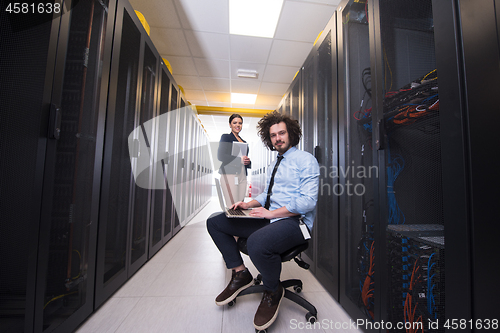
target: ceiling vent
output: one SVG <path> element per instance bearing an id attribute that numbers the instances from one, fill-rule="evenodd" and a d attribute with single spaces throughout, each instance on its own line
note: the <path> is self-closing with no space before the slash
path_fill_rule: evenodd
<path id="1" fill-rule="evenodd" d="M 237 74 L 238 77 L 241 78 L 251 78 L 255 79 L 258 78 L 258 72 L 254 70 L 250 70 L 238 69 Z"/>

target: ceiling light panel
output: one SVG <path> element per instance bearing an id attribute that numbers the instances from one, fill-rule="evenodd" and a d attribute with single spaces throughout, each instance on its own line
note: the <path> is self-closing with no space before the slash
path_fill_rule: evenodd
<path id="1" fill-rule="evenodd" d="M 256 94 L 249 94 L 235 93 L 231 93 L 231 103 L 238 104 L 255 104 L 255 103 L 257 96 Z"/>
<path id="2" fill-rule="evenodd" d="M 276 28 L 283 4 L 283 0 L 254 0 L 250 1 L 246 0 L 229 0 L 229 22 L 230 34 L 242 35 L 258 37 L 273 38 L 276 30 Z"/>

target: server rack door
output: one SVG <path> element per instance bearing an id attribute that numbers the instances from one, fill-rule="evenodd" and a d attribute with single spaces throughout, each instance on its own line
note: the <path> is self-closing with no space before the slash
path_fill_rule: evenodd
<path id="1" fill-rule="evenodd" d="M 187 133 L 186 137 L 188 146 L 186 150 L 187 160 L 187 167 L 186 174 L 187 172 L 186 183 L 186 192 L 185 196 L 186 204 L 186 217 L 191 217 L 193 211 L 194 187 L 194 173 L 195 169 L 194 164 L 194 153 L 195 135 L 194 120 L 194 116 L 189 108 L 185 108 L 187 115 L 186 123 L 187 127 Z"/>
<path id="2" fill-rule="evenodd" d="M 290 115 L 291 113 L 291 108 L 290 110 L 291 104 L 291 93 L 287 93 L 284 102 L 284 110 L 285 114 Z"/>
<path id="3" fill-rule="evenodd" d="M 157 151 L 158 161 L 156 167 L 155 178 L 153 181 L 155 185 L 152 199 L 153 205 L 151 209 L 153 213 L 150 234 L 149 257 L 152 257 L 165 243 L 167 238 L 169 238 L 172 228 L 171 223 L 172 219 L 171 215 L 172 211 L 172 197 L 169 188 L 170 183 L 167 178 L 169 165 L 168 164 L 170 158 L 168 142 L 169 140 L 169 116 L 168 112 L 169 108 L 170 80 L 166 67 L 162 66 L 160 71 L 159 98 L 159 102 L 157 128 Z M 159 188 L 161 184 L 164 188 Z"/>
<path id="4" fill-rule="evenodd" d="M 377 250 L 381 272 L 380 294 L 390 296 L 381 298 L 381 317 L 393 323 L 405 322 L 415 328 L 427 326 L 432 321 L 444 322 L 444 288 L 445 252 L 440 118 L 432 1 L 428 0 L 417 2 L 380 0 L 379 5 L 379 18 L 374 23 L 379 26 L 377 65 L 384 70 L 376 80 L 376 117 L 382 131 L 379 159 L 381 175 L 379 189 L 380 205 L 379 246 Z M 445 331 L 442 326 L 435 331 Z"/>
<path id="5" fill-rule="evenodd" d="M 313 54 L 313 56 L 307 59 L 303 66 L 303 81 L 302 85 L 303 99 L 303 121 L 301 122 L 303 134 L 302 140 L 303 144 L 303 150 L 308 152 L 314 155 L 315 146 L 317 141 L 317 129 L 316 125 L 317 119 L 316 100 L 315 96 L 316 96 L 317 63 L 318 59 L 317 54 Z M 307 256 L 310 262 L 315 262 L 315 252 L 316 240 L 314 236 L 315 230 L 313 229 L 313 234 L 310 240 L 308 249 L 304 252 Z M 311 265 L 310 271 L 315 271 L 315 265 Z"/>
<path id="6" fill-rule="evenodd" d="M 195 193 L 194 204 L 194 211 L 197 211 L 201 205 L 201 200 L 200 196 L 201 190 L 200 184 L 201 176 L 201 157 L 202 145 L 201 141 L 202 137 L 201 129 L 201 125 L 197 118 L 195 118 L 195 149 L 194 153 L 195 157 L 194 188 Z"/>
<path id="7" fill-rule="evenodd" d="M 151 192 L 151 204 L 150 206 L 151 212 L 149 233 L 148 258 L 150 258 L 160 249 L 163 244 L 164 209 L 166 185 L 167 183 L 165 176 L 165 160 L 167 149 L 167 143 L 166 138 L 167 132 L 168 92 L 170 81 L 167 76 L 166 101 L 161 101 L 165 95 L 163 81 L 165 81 L 164 74 L 165 69 L 158 66 L 156 78 L 157 82 L 156 107 L 154 112 L 153 133 L 152 153 L 154 158 Z M 155 56 L 160 59 L 158 55 Z"/>
<path id="8" fill-rule="evenodd" d="M 155 141 L 154 121 L 153 120 L 156 106 L 157 82 L 158 67 L 159 57 L 151 41 L 147 37 L 147 35 L 143 30 L 142 35 L 142 65 L 140 71 L 142 78 L 139 107 L 136 116 L 136 129 L 140 128 L 145 140 L 145 148 L 141 144 L 139 157 L 136 165 L 133 160 L 133 167 L 139 167 L 143 163 L 147 163 L 148 167 L 144 171 L 137 169 L 132 171 L 136 174 L 133 195 L 133 218 L 131 222 L 130 239 L 130 267 L 128 271 L 129 277 L 137 271 L 147 260 L 147 255 L 149 235 L 151 194 L 152 182 L 152 174 L 153 168 L 149 166 L 150 161 L 140 160 L 146 149 L 150 155 Z"/>
<path id="9" fill-rule="evenodd" d="M 162 100 L 163 104 L 163 98 L 166 98 L 165 103 L 163 108 L 169 111 L 167 115 L 166 134 L 165 138 L 166 142 L 166 151 L 164 163 L 166 184 L 165 201 L 163 234 L 165 243 L 172 235 L 175 211 L 173 196 L 174 173 L 175 159 L 175 120 L 174 113 L 170 112 L 169 103 L 170 105 L 171 83 L 167 82 L 168 77 L 167 74 L 167 70 L 164 68 L 162 72 L 162 94 L 164 93 Z"/>
<path id="10" fill-rule="evenodd" d="M 338 196 L 335 192 L 338 188 L 338 178 L 334 171 L 338 169 L 338 136 L 337 107 L 336 102 L 337 98 L 336 47 L 336 34 L 335 17 L 323 32 L 323 40 L 318 40 L 317 95 L 317 132 L 318 138 L 315 152 L 320 168 L 320 178 L 316 220 L 314 224 L 317 249 L 315 274 L 332 296 L 338 300 L 339 286 L 339 248 L 338 239 L 339 223 L 338 219 L 339 209 Z"/>
<path id="11" fill-rule="evenodd" d="M 108 2 L 89 1 L 84 3 L 67 3 L 71 11 L 63 16 L 52 97 L 52 103 L 61 107 L 55 110 L 59 120 L 57 126 L 59 130 L 54 141 L 50 141 L 47 147 L 44 198 L 40 234 L 37 291 L 37 301 L 35 311 L 35 331 L 48 330 L 67 331 L 75 328 L 93 311 L 96 240 L 104 124 L 102 121 L 105 109 L 101 107 L 101 98 L 106 99 L 107 83 L 107 75 L 101 71 L 101 63 L 110 61 L 110 39 L 106 39 L 108 12 Z"/>
<path id="12" fill-rule="evenodd" d="M 499 318 L 497 301 L 500 296 L 499 288 L 494 288 L 496 277 L 495 271 L 491 269 L 491 254 L 496 252 L 500 230 L 498 223 L 490 223 L 498 220 L 498 189 L 500 185 L 499 178 L 491 172 L 500 166 L 497 158 L 493 158 L 490 152 L 498 152 L 495 141 L 499 121 L 497 93 L 500 85 L 500 69 L 498 65 L 500 57 L 500 4 L 498 0 L 484 2 L 480 4 L 468 0 L 459 2 L 460 23 L 463 46 L 463 67 L 466 80 L 465 84 L 467 112 L 466 120 L 468 153 L 468 179 L 470 183 L 470 202 L 471 226 L 470 243 L 472 247 L 470 254 L 472 265 L 472 323 L 472 330 L 480 330 L 480 323 L 490 324 L 494 317 L 497 325 Z M 447 259 L 453 256 L 465 246 L 453 241 L 454 248 L 449 248 L 448 244 L 452 245 L 447 237 Z M 456 236 L 454 231 L 456 227 L 453 220 L 450 229 L 446 223 L 446 230 L 452 234 L 454 239 L 458 236 L 463 239 L 464 231 L 462 222 L 460 233 Z M 457 274 L 467 276 L 464 265 L 460 263 L 462 270 Z M 456 309 L 447 318 L 457 318 Z M 447 289 L 447 304 L 449 304 L 448 296 L 454 292 Z M 463 319 L 468 320 L 464 313 Z M 449 274 L 447 270 L 447 283 Z M 483 325 L 483 331 L 487 328 Z"/>
<path id="13" fill-rule="evenodd" d="M 340 287 L 340 302 L 354 319 L 375 320 L 375 293 L 377 286 L 375 282 L 375 242 L 374 192 L 373 185 L 376 181 L 376 173 L 377 167 L 372 165 L 372 159 L 374 146 L 372 142 L 371 97 L 371 73 L 374 69 L 370 67 L 370 32 L 367 15 L 371 12 L 370 1 L 350 1 L 342 2 L 341 9 L 337 15 L 338 38 L 339 88 L 339 165 L 338 171 L 339 183 L 336 194 L 340 196 Z"/>
<path id="14" fill-rule="evenodd" d="M 206 166 L 206 162 L 205 151 L 208 147 L 205 138 L 205 132 L 200 122 L 199 131 L 199 140 L 200 146 L 199 153 L 200 175 L 199 184 L 200 182 L 199 207 L 201 207 L 206 201 L 206 196 L 205 181 L 206 175 L 208 171 Z"/>
<path id="15" fill-rule="evenodd" d="M 186 150 L 187 146 L 186 137 L 187 127 L 186 120 L 187 116 L 185 110 L 186 109 L 179 109 L 179 125 L 177 133 L 178 133 L 178 137 L 177 148 L 179 152 L 178 168 L 177 173 L 177 190 L 178 196 L 177 198 L 179 203 L 178 206 L 180 222 L 180 226 L 183 227 L 186 220 L 186 214 L 185 210 L 186 204 L 186 182 L 188 166 L 187 165 L 188 158 Z"/>
<path id="16" fill-rule="evenodd" d="M 202 178 L 202 155 L 204 147 L 203 136 L 203 131 L 201 123 L 198 119 L 196 123 L 197 131 L 197 135 L 196 162 L 197 166 L 196 181 L 196 185 L 197 195 L 195 208 L 198 210 L 204 202 L 202 198 L 202 182 L 201 184 Z"/>
<path id="17" fill-rule="evenodd" d="M 56 13 L 48 14 L 11 14 L 2 3 L 0 17 L 0 156 L 0 217 L 0 332 L 34 332 L 35 289 L 37 274 L 37 258 L 40 224 L 40 212 L 42 205 L 42 190 L 51 96 L 61 15 Z"/>
<path id="18" fill-rule="evenodd" d="M 182 223 L 183 226 L 187 221 L 190 214 L 190 203 L 191 195 L 190 191 L 191 183 L 191 156 L 192 140 L 191 119 L 191 115 L 186 108 L 182 108 L 185 114 L 185 129 L 184 136 L 185 140 L 184 151 L 184 159 L 185 157 L 184 167 L 183 195 L 182 197 L 184 220 Z M 181 106 L 182 104 L 182 98 L 181 100 Z"/>
<path id="19" fill-rule="evenodd" d="M 290 114 L 292 118 L 297 120 L 301 123 L 300 110 L 300 79 L 301 75 L 299 74 L 298 74 L 292 83 L 291 87 L 290 100 Z"/>
<path id="20" fill-rule="evenodd" d="M 193 134 L 194 138 L 193 139 L 193 153 L 192 151 L 193 160 L 192 164 L 193 170 L 192 175 L 193 173 L 193 182 L 192 189 L 193 187 L 192 210 L 193 213 L 197 211 L 198 205 L 198 175 L 199 167 L 198 163 L 199 163 L 198 157 L 199 151 L 198 147 L 199 145 L 198 138 L 199 140 L 199 130 L 198 126 L 199 124 L 193 115 L 194 122 L 193 120 L 194 125 Z"/>
<path id="21" fill-rule="evenodd" d="M 191 138 L 190 160 L 191 158 L 190 165 L 190 190 L 188 195 L 190 199 L 189 206 L 189 215 L 192 216 L 196 209 L 195 205 L 196 201 L 196 186 L 195 188 L 196 182 L 196 149 L 197 129 L 197 125 L 195 117 L 193 113 L 191 113 L 191 132 L 192 140 Z"/>
<path id="22" fill-rule="evenodd" d="M 203 148 L 201 149 L 200 150 L 200 155 L 201 173 L 200 184 L 201 188 L 200 195 L 201 204 L 205 203 L 207 200 L 207 182 L 208 166 L 206 152 L 205 150 L 208 148 L 204 130 L 203 127 L 200 127 L 201 136 L 200 140 Z"/>
<path id="23" fill-rule="evenodd" d="M 128 139 L 129 135 L 136 128 L 135 119 L 139 96 L 139 76 L 141 41 L 140 23 L 133 10 L 127 2 L 119 2 L 117 7 L 108 99 L 104 153 L 101 199 L 99 222 L 98 250 L 96 280 L 96 307 L 101 304 L 127 280 L 128 276 L 127 272 L 130 255 L 129 238 L 130 240 L 129 226 L 133 218 L 132 214 L 134 179 L 132 172 L 130 156 L 139 156 L 134 148 L 129 155 Z"/>
<path id="24" fill-rule="evenodd" d="M 181 195 L 180 186 L 181 182 L 178 180 L 182 177 L 181 170 L 182 170 L 181 165 L 182 161 L 181 152 L 179 148 L 179 142 L 183 139 L 179 134 L 180 113 L 178 108 L 179 102 L 179 92 L 175 85 L 172 82 L 171 87 L 170 110 L 171 113 L 170 132 L 171 133 L 169 142 L 170 150 L 174 152 L 173 157 L 171 175 L 169 173 L 169 177 L 172 176 L 173 182 L 171 187 L 174 201 L 174 215 L 173 234 L 177 233 L 180 229 L 180 217 L 181 219 L 180 200 Z"/>
<path id="25" fill-rule="evenodd" d="M 201 172 L 201 164 L 200 166 L 201 160 L 201 127 L 199 122 L 195 118 L 195 134 L 194 167 L 195 167 L 194 174 L 194 192 L 193 211 L 197 211 L 201 204 L 200 195 L 201 186 L 200 182 Z"/>
<path id="26" fill-rule="evenodd" d="M 453 2 L 432 1 L 433 13 L 440 13 L 433 16 L 435 44 L 436 48 L 436 63 L 439 75 L 439 80 L 444 83 L 439 87 L 440 96 L 440 117 L 443 190 L 443 204 L 446 246 L 447 249 L 445 259 L 447 265 L 445 277 L 445 318 L 454 318 L 468 320 L 472 318 L 472 293 L 470 253 L 471 249 L 470 238 L 470 224 L 469 215 L 470 209 L 468 181 L 466 176 L 468 167 L 467 158 L 466 127 L 467 109 L 462 98 L 465 77 L 462 71 L 461 53 L 450 51 L 460 49 L 461 40 L 456 38 L 460 27 L 456 25 L 457 9 Z M 494 295 L 491 289 L 488 295 Z"/>
<path id="27" fill-rule="evenodd" d="M 204 128 L 202 128 L 202 136 L 203 148 L 202 152 L 203 170 L 204 171 L 203 176 L 204 180 L 203 181 L 203 201 L 204 203 L 210 200 L 211 194 L 211 185 L 210 187 L 211 179 L 211 175 L 210 173 L 211 165 L 209 149 L 209 141 L 206 133 Z"/>
<path id="28" fill-rule="evenodd" d="M 202 184 L 203 188 L 202 193 L 202 198 L 203 202 L 206 202 L 209 198 L 210 194 L 209 193 L 209 169 L 208 148 L 209 143 L 206 137 L 204 129 L 202 127 L 203 135 L 203 145 L 204 149 L 202 151 L 202 161 L 203 165 L 202 168 L 203 172 L 202 177 L 203 175 Z"/>

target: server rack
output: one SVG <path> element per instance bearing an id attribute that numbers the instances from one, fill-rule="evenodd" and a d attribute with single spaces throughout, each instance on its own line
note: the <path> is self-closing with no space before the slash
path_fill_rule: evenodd
<path id="1" fill-rule="evenodd" d="M 369 29 L 365 10 L 366 2 L 350 1 L 342 5 L 337 15 L 338 39 L 339 85 L 339 156 L 340 226 L 340 302 L 354 318 L 369 318 L 373 321 L 375 304 L 374 265 L 374 196 L 372 183 L 374 180 L 369 177 L 358 177 L 351 170 L 368 169 L 372 164 L 372 153 L 373 149 L 371 123 L 362 121 L 360 115 L 371 106 Z M 359 195 L 354 194 L 354 189 L 358 189 Z"/>
<path id="2" fill-rule="evenodd" d="M 1 54 L 2 88 L 0 92 L 2 107 L 0 119 L 2 185 L 0 190 L 2 195 L 1 206 L 2 219 L 0 236 L 1 252 L 0 261 L 2 268 L 0 275 L 3 282 L 0 286 L 1 307 L 0 328 L 1 332 L 14 331 L 18 332 L 34 330 L 35 293 L 37 256 L 38 242 L 40 212 L 42 200 L 43 172 L 47 142 L 46 134 L 50 109 L 51 93 L 57 48 L 58 27 L 61 22 L 61 16 L 51 15 L 43 15 L 43 21 L 37 20 L 35 24 L 29 25 L 22 21 L 15 22 L 2 5 L 1 20 Z M 31 90 L 30 99 L 24 97 L 25 91 L 20 91 L 13 83 L 23 85 Z M 27 194 L 31 207 L 25 208 L 20 205 Z M 20 143 L 17 136 L 25 129 L 24 140 Z M 38 68 L 46 69 L 34 75 L 28 75 Z M 35 59 L 28 63 L 28 54 Z M 4 112 L 4 108 L 13 112 Z M 7 81 L 7 77 L 11 78 L 12 82 Z"/>
<path id="3" fill-rule="evenodd" d="M 193 204 L 193 200 L 195 195 L 193 186 L 194 184 L 194 180 L 195 162 L 194 158 L 195 136 L 194 134 L 195 130 L 195 120 L 194 115 L 190 114 L 186 118 L 187 130 L 190 134 L 187 138 L 186 156 L 187 154 L 186 171 L 186 189 L 185 196 L 186 200 L 185 209 L 186 223 L 190 218 L 193 212 L 194 214 Z"/>
<path id="4" fill-rule="evenodd" d="M 142 71 L 141 60 L 141 51 L 143 51 L 143 32 L 139 21 L 130 5 L 124 2 L 119 2 L 117 7 L 111 73 L 106 122 L 106 134 L 104 148 L 103 175 L 100 216 L 99 221 L 99 239 L 97 261 L 96 294 L 96 303 L 98 307 L 117 290 L 129 277 L 130 258 L 131 226 L 133 222 L 134 188 L 135 186 L 128 146 L 128 135 L 139 126 L 136 112 L 141 101 L 141 77 Z M 132 155 L 137 161 L 138 153 Z"/>
<path id="5" fill-rule="evenodd" d="M 170 155 L 168 146 L 170 136 L 173 136 L 169 129 L 169 122 L 170 120 L 169 113 L 170 83 L 172 80 L 166 67 L 161 60 L 159 75 L 159 91 L 158 95 L 159 101 L 159 106 L 157 114 L 158 120 L 155 125 L 157 134 L 156 155 L 164 157 L 161 161 L 155 165 L 153 182 L 155 185 L 153 188 L 151 210 L 152 214 L 148 257 L 151 258 L 172 236 L 172 197 L 170 191 L 170 187 L 173 182 L 168 180 L 168 172 Z M 164 184 L 164 188 L 159 187 Z"/>
<path id="6" fill-rule="evenodd" d="M 186 162 L 187 164 L 186 147 L 186 114 L 180 109 L 178 113 L 178 120 L 177 141 L 178 139 L 177 147 L 178 151 L 177 172 L 177 180 L 175 184 L 176 192 L 176 197 L 179 202 L 175 204 L 178 208 L 178 210 L 180 227 L 182 227 L 186 219 L 185 206 L 186 181 L 187 169 Z M 178 102 L 180 106 L 180 97 Z"/>
<path id="7" fill-rule="evenodd" d="M 180 137 L 173 133 L 178 133 L 179 121 L 178 107 L 179 103 L 178 96 L 179 92 L 177 86 L 172 81 L 170 91 L 170 101 L 169 124 L 169 133 L 171 134 L 169 137 L 169 166 L 167 175 L 167 179 L 171 180 L 170 191 L 173 203 L 172 208 L 172 232 L 174 235 L 181 229 L 180 220 L 180 212 L 178 207 L 180 207 L 177 201 L 178 195 L 177 180 L 177 176 L 180 171 L 178 167 L 179 161 L 179 150 L 178 146 Z"/>
<path id="8" fill-rule="evenodd" d="M 141 75 L 140 87 L 139 106 L 137 110 L 134 128 L 141 127 L 147 148 L 151 155 L 155 153 L 156 138 L 157 134 L 153 119 L 157 113 L 157 100 L 158 70 L 160 57 L 151 41 L 143 31 L 141 35 L 142 39 L 141 44 L 140 77 Z M 149 232 L 151 215 L 152 197 L 152 183 L 153 171 L 156 166 L 155 164 L 139 175 L 134 177 L 135 185 L 132 186 L 133 192 L 133 217 L 131 223 L 129 246 L 130 250 L 129 268 L 128 277 L 132 276 L 148 259 L 149 239 Z M 131 159 L 133 167 L 132 171 L 135 175 L 141 170 L 134 170 L 134 168 L 138 168 L 140 164 L 146 162 L 138 160 L 145 154 L 141 153 L 146 147 L 141 146 L 137 160 Z M 139 179 L 139 177 L 144 177 L 144 179 Z M 142 183 L 140 187 L 138 182 Z"/>
<path id="9" fill-rule="evenodd" d="M 327 25 L 313 48 L 314 58 L 316 65 L 316 91 L 315 95 L 316 113 L 315 119 L 317 136 L 314 150 L 314 154 L 320 166 L 319 188 L 316 219 L 313 231 L 313 235 L 315 247 L 315 274 L 318 279 L 334 298 L 338 300 L 339 288 L 338 284 L 339 270 L 339 197 L 335 194 L 338 187 L 338 178 L 335 172 L 338 168 L 338 134 L 337 81 L 336 19 L 334 15 Z"/>
<path id="10" fill-rule="evenodd" d="M 495 130 L 499 120 L 499 114 L 491 111 L 497 108 L 496 92 L 500 82 L 499 55 L 499 14 L 500 5 L 498 1 L 490 1 L 480 4 L 467 0 L 448 3 L 433 1 L 432 5 L 437 14 L 434 18 L 436 44 L 448 51 L 438 52 L 437 65 L 440 77 L 447 83 L 440 86 L 441 108 L 447 112 L 441 112 L 442 150 L 443 180 L 445 233 L 446 245 L 446 289 L 445 310 L 447 318 L 470 320 L 466 326 L 468 331 L 486 330 L 486 326 L 481 324 L 498 318 L 497 301 L 500 296 L 499 289 L 491 288 L 496 277 L 489 268 L 490 254 L 496 252 L 496 237 L 500 231 L 498 224 L 490 222 L 497 219 L 496 205 L 499 180 L 495 175 L 491 176 L 491 170 L 498 168 L 499 164 L 487 151 L 496 151 Z M 447 290 L 461 291 L 460 295 Z"/>
<path id="11" fill-rule="evenodd" d="M 329 239 L 321 218 L 316 221 L 319 232 L 313 233 L 313 253 L 306 253 L 305 258 L 312 263 L 314 274 L 355 320 L 362 319 L 364 331 L 404 331 L 397 323 L 405 323 L 425 332 L 461 329 L 469 332 L 497 326 L 496 302 L 498 298 L 488 257 L 494 252 L 498 225 L 489 222 L 497 219 L 494 209 L 497 199 L 498 177 L 490 175 L 497 166 L 489 152 L 496 151 L 494 134 L 499 117 L 494 97 L 499 85 L 499 2 L 489 1 L 481 6 L 471 1 L 438 1 L 352 0 L 341 2 L 336 13 L 336 38 L 335 42 L 332 79 L 339 83 L 330 96 L 338 97 L 338 123 L 334 124 L 330 136 L 338 138 L 338 159 L 324 163 L 338 171 L 339 222 L 338 234 Z M 325 71 L 315 46 L 279 105 L 279 112 L 294 115 L 297 110 L 304 129 L 303 149 L 313 150 L 322 166 L 322 145 L 333 138 L 323 138 L 322 125 L 321 71 L 316 77 L 314 68 Z M 339 242 L 339 263 L 330 258 L 321 263 L 321 257 L 335 256 L 335 247 L 324 246 L 333 240 Z M 254 170 L 254 191 L 258 191 L 264 168 Z M 328 269 L 338 270 L 339 276 L 324 277 Z M 269 158 L 263 151 L 261 165 L 266 166 Z M 320 195 L 319 206 L 327 204 Z M 392 327 L 382 326 L 382 322 L 391 323 Z M 335 113 L 336 101 L 331 105 Z M 335 199 L 327 201 L 331 206 Z"/>
<path id="12" fill-rule="evenodd" d="M 128 1 L 91 0 L 87 1 L 56 1 L 44 4 L 58 9 L 52 15 L 13 17 L 2 6 L 1 21 L 1 130 L 1 209 L 0 332 L 72 331 L 107 299 L 173 236 L 181 227 L 171 189 L 175 187 L 178 174 L 182 176 L 182 170 L 176 169 L 181 151 L 177 135 L 180 125 L 179 106 L 187 104 L 167 70 Z M 202 163 L 208 167 L 200 168 L 206 181 L 210 175 L 210 157 L 205 146 L 197 154 L 204 157 L 204 161 L 196 161 L 194 142 L 207 137 L 198 129 L 196 121 L 191 121 L 185 135 L 193 137 L 188 155 L 191 164 Z M 197 181 L 192 167 L 187 179 L 193 196 L 203 184 Z M 155 155 L 163 153 L 161 162 L 142 169 L 145 155 Z M 195 206 L 195 197 L 189 199 L 184 218 L 192 216 L 200 206 Z M 210 199 L 206 193 L 196 199 L 200 205 Z M 166 184 L 159 190 L 155 189 L 157 182 Z M 190 112 L 185 117 L 194 117 Z"/>
<path id="13" fill-rule="evenodd" d="M 2 149 L 2 157 L 11 155 L 8 165 L 2 165 L 2 189 L 7 190 L 2 197 L 2 220 L 2 243 L 9 246 L 2 249 L 2 296 L 2 316 L 0 330 L 14 332 L 71 331 L 92 312 L 94 299 L 95 251 L 104 123 L 100 120 L 104 117 L 106 94 L 108 87 L 111 33 L 114 22 L 115 1 L 88 1 L 84 3 L 55 1 L 46 3 L 56 13 L 49 15 L 38 14 L 10 17 L 2 10 L 2 56 L 2 73 L 6 64 L 12 70 L 12 84 L 7 84 L 7 77 L 2 74 L 2 115 L 9 116 L 2 120 L 2 134 L 16 129 L 14 125 L 20 121 L 24 123 L 18 130 L 27 140 L 14 136 L 2 137 L 2 144 L 7 143 L 6 150 Z M 22 227 L 23 233 L 16 235 L 14 226 Z M 10 143 L 16 151 L 14 155 L 9 154 Z M 12 156 L 21 156 L 22 160 L 16 161 Z M 23 198 L 15 196 L 24 190 Z M 21 264 L 8 264 L 13 260 Z M 23 184 L 29 184 L 29 188 L 23 188 Z"/>
<path id="14" fill-rule="evenodd" d="M 381 247 L 377 253 L 382 270 L 381 279 L 388 284 L 379 290 L 397 290 L 392 298 L 382 298 L 380 304 L 380 316 L 394 323 L 402 319 L 414 326 L 426 326 L 430 320 L 443 321 L 445 289 L 443 272 L 448 270 L 442 248 L 421 244 L 419 237 L 412 236 L 403 238 L 410 244 L 402 247 L 402 253 L 391 251 L 391 234 L 383 235 L 382 230 L 390 230 L 396 225 L 404 225 L 407 229 L 423 225 L 421 231 L 436 226 L 444 226 L 443 211 L 443 195 L 441 145 L 440 114 L 444 111 L 439 108 L 439 71 L 436 67 L 436 52 L 434 34 L 432 1 L 424 1 L 417 4 L 400 2 L 380 1 L 378 5 L 379 17 L 374 23 L 379 26 L 375 41 L 377 49 L 373 64 L 384 70 L 384 74 L 377 77 L 376 101 L 378 133 L 379 164 L 383 175 L 380 179 L 379 194 L 380 209 L 379 242 Z"/>

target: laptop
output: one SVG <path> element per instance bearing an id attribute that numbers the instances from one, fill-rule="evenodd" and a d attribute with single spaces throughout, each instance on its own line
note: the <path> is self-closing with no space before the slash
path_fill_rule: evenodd
<path id="1" fill-rule="evenodd" d="M 243 210 L 238 209 L 236 210 L 231 209 L 226 207 L 225 201 L 222 190 L 221 184 L 219 179 L 215 178 L 216 187 L 219 200 L 221 208 L 225 213 L 226 217 L 231 218 L 244 218 L 261 219 L 265 219 L 262 217 L 250 216 L 251 209 Z"/>

